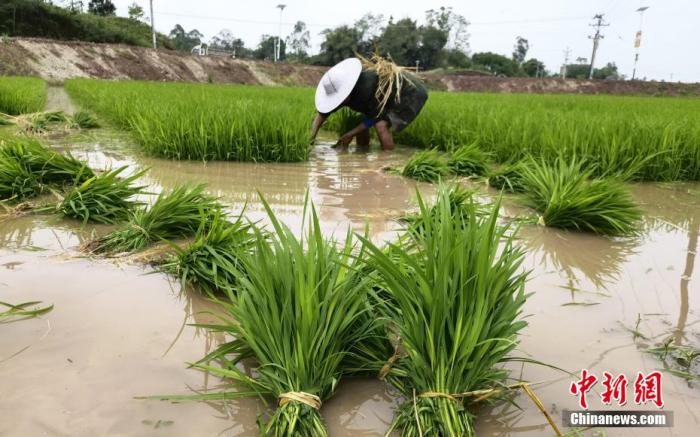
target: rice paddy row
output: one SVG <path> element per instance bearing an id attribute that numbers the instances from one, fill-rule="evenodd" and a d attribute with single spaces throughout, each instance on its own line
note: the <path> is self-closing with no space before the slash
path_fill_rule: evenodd
<path id="1" fill-rule="evenodd" d="M 624 97 L 618 96 L 579 96 L 503 94 L 440 93 L 434 92 L 430 97 L 419 117 L 396 137 L 399 143 L 420 147 L 437 148 L 448 151 L 460 145 L 476 143 L 483 151 L 491 154 L 497 163 L 510 163 L 530 157 L 552 161 L 561 155 L 578 157 L 584 160 L 597 176 L 621 176 L 627 179 L 649 181 L 700 180 L 700 100 L 687 98 Z"/>
<path id="2" fill-rule="evenodd" d="M 313 117 L 313 97 L 309 90 L 293 88 L 269 88 L 233 85 L 212 85 L 126 81 L 105 81 L 77 79 L 65 82 L 66 91 L 78 102 L 121 127 L 131 131 L 144 151 L 151 155 L 177 159 L 200 160 L 231 160 L 265 162 L 278 161 L 287 162 L 307 160 L 310 148 L 308 135 L 310 122 Z"/>
<path id="3" fill-rule="evenodd" d="M 29 77 L 18 77 L 0 76 L 0 113 L 11 115 L 36 112 L 43 110 L 46 101 L 47 89 L 46 83 L 41 79 Z M 3 120 L 0 120 L 1 125 Z"/>

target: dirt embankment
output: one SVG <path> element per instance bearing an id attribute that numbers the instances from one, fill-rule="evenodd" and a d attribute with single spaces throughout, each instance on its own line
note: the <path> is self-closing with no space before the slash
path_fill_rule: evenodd
<path id="1" fill-rule="evenodd" d="M 264 61 L 242 60 L 221 56 L 199 56 L 167 50 L 155 50 L 134 46 L 72 42 L 25 38 L 0 38 L 0 75 L 33 75 L 41 77 L 52 83 L 60 83 L 67 79 L 78 77 L 110 79 L 129 79 L 297 86 L 315 86 L 327 68 L 296 64 L 276 64 Z M 427 72 L 422 76 L 431 89 L 455 91 L 524 93 L 561 93 L 677 96 L 700 96 L 700 84 L 685 84 L 656 82 L 504 78 L 467 74 Z"/>

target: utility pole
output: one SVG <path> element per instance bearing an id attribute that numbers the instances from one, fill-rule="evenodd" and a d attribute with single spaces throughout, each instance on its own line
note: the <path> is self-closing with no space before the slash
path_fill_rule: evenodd
<path id="1" fill-rule="evenodd" d="M 604 14 L 597 14 L 592 18 L 597 21 L 589 26 L 596 28 L 596 33 L 588 38 L 593 40 L 593 49 L 592 53 L 590 66 L 589 79 L 593 79 L 594 66 L 596 55 L 598 48 L 600 40 L 604 38 L 604 35 L 601 34 L 601 28 L 609 26 L 610 25 L 604 22 Z"/>
<path id="2" fill-rule="evenodd" d="M 153 0 L 150 0 L 150 14 L 151 22 L 152 40 L 152 44 L 154 49 L 158 48 L 157 47 L 156 42 L 156 34 L 154 26 L 154 21 L 153 4 Z"/>
<path id="3" fill-rule="evenodd" d="M 635 80 L 638 63 L 640 51 L 641 42 L 642 34 L 643 14 L 649 7 L 647 6 L 638 8 L 636 11 L 640 14 L 640 25 L 639 30 L 636 34 L 635 41 L 634 45 L 636 50 L 633 71 L 631 80 Z"/>
<path id="4" fill-rule="evenodd" d="M 281 49 L 281 45 L 282 13 L 286 6 L 285 4 L 278 4 L 276 7 L 280 9 L 280 17 L 278 34 L 276 43 L 275 45 L 274 62 L 278 62 L 280 58 Z"/>
<path id="5" fill-rule="evenodd" d="M 567 69 L 570 61 L 569 61 L 571 53 L 571 49 L 568 45 L 564 53 L 565 56 L 564 63 L 562 70 L 562 78 L 566 80 L 567 73 Z"/>

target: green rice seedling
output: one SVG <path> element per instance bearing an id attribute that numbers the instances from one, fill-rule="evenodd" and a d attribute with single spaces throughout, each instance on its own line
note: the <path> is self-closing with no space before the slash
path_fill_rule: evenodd
<path id="1" fill-rule="evenodd" d="M 488 176 L 488 184 L 493 188 L 513 193 L 522 193 L 525 189 L 521 172 L 521 162 L 506 164 L 490 172 Z"/>
<path id="2" fill-rule="evenodd" d="M 0 79 L 0 113 L 12 115 L 16 115 L 41 111 L 44 107 L 46 101 L 47 87 L 45 82 L 39 78 L 23 77 L 14 77 L 2 76 Z"/>
<path id="3" fill-rule="evenodd" d="M 700 119 L 694 115 L 700 110 L 700 100 L 693 98 L 667 98 L 649 97 L 467 93 L 433 92 L 420 115 L 414 122 L 395 137 L 397 143 L 420 147 L 432 147 L 436 145 L 447 151 L 452 144 L 467 144 L 477 141 L 481 149 L 492 154 L 494 160 L 499 163 L 513 162 L 529 157 L 552 162 L 559 154 L 580 156 L 596 169 L 595 176 L 632 175 L 634 180 L 659 181 L 687 180 L 696 181 L 700 178 Z"/>
<path id="4" fill-rule="evenodd" d="M 473 190 L 469 190 L 456 183 L 454 184 L 446 185 L 444 189 L 447 191 L 448 198 L 450 202 L 452 212 L 458 215 L 470 214 L 471 210 L 471 203 L 475 202 L 473 198 L 475 193 Z M 419 211 L 418 213 L 407 214 L 399 218 L 399 220 L 412 226 L 419 226 L 422 216 Z M 437 208 L 434 206 L 429 209 L 434 213 L 437 213 Z M 483 214 L 482 208 L 478 206 L 479 213 Z"/>
<path id="5" fill-rule="evenodd" d="M 210 217 L 203 215 L 193 243 L 184 249 L 174 246 L 176 253 L 161 266 L 162 271 L 178 276 L 183 287 L 192 286 L 209 295 L 213 296 L 235 291 L 236 281 L 236 272 L 244 271 L 238 257 L 242 254 L 248 255 L 248 251 L 253 249 L 255 241 L 252 225 L 244 220 L 241 214 L 234 223 L 229 222 L 223 213 L 219 211 Z"/>
<path id="6" fill-rule="evenodd" d="M 357 262 L 353 254 L 355 250 L 352 235 L 348 233 L 345 244 L 340 247 L 332 240 L 323 238 L 315 208 L 311 207 L 310 219 L 303 239 L 297 238 L 291 230 L 277 220 L 268 204 L 264 203 L 274 229 L 271 238 L 256 230 L 255 250 L 240 257 L 244 272 L 237 275 L 237 294 L 227 292 L 223 304 L 225 311 L 236 321 L 209 328 L 230 334 L 234 340 L 221 346 L 196 366 L 214 374 L 232 379 L 248 387 L 250 392 L 230 392 L 211 394 L 219 398 L 257 395 L 276 401 L 277 407 L 267 422 L 259 421 L 261 435 L 278 436 L 327 436 L 327 430 L 319 412 L 322 403 L 332 396 L 344 373 L 343 364 L 351 350 L 374 330 L 375 319 L 365 316 L 368 284 L 353 274 Z M 257 362 L 255 375 L 251 376 L 236 365 L 246 357 Z M 203 364 L 212 360 L 222 363 L 220 368 Z"/>
<path id="7" fill-rule="evenodd" d="M 206 184 L 202 184 L 193 187 L 185 185 L 177 187 L 169 193 L 161 193 L 149 207 L 140 209 L 133 213 L 125 227 L 115 231 L 93 241 L 86 246 L 87 250 L 94 253 L 122 253 L 140 250 L 157 241 L 189 237 L 194 235 L 200 227 L 202 216 L 211 216 L 222 208 L 217 199 L 205 193 Z"/>
<path id="8" fill-rule="evenodd" d="M 62 111 L 51 111 L 49 112 L 41 112 L 31 115 L 27 120 L 27 125 L 25 129 L 30 132 L 43 132 L 52 124 L 66 124 L 70 122 L 70 117 Z"/>
<path id="9" fill-rule="evenodd" d="M 120 127 L 130 131 L 145 152 L 151 155 L 177 159 L 200 160 L 230 160 L 263 162 L 276 161 L 290 162 L 307 160 L 309 153 L 309 129 L 313 114 L 313 94 L 310 89 L 249 86 L 125 81 L 103 81 L 76 79 L 65 82 L 66 91 L 80 104 Z"/>
<path id="10" fill-rule="evenodd" d="M 424 182 L 438 182 L 440 179 L 449 174 L 450 169 L 445 161 L 438 151 L 434 149 L 427 150 L 414 153 L 404 166 L 401 172 L 403 176 L 412 178 Z"/>
<path id="11" fill-rule="evenodd" d="M 472 398 L 462 394 L 501 386 L 509 372 L 501 366 L 518 343 L 517 334 L 527 324 L 519 317 L 526 298 L 524 290 L 527 275 L 521 271 L 523 252 L 514 245 L 514 233 L 510 226 L 498 226 L 498 203 L 487 217 L 481 216 L 474 201 L 465 205 L 465 214 L 454 214 L 447 189 L 441 188 L 434 208 L 426 205 L 418 192 L 422 226 L 411 228 L 399 244 L 391 244 L 393 255 L 364 240 L 383 286 L 391 296 L 385 310 L 394 320 L 404 355 L 393 364 L 387 379 L 405 398 L 399 409 L 388 433 L 397 430 L 404 436 L 474 436 Z"/>
<path id="12" fill-rule="evenodd" d="M 37 175 L 22 161 L 7 158 L 3 153 L 3 149 L 0 149 L 0 200 L 8 200 L 10 199 L 19 201 L 36 196 L 43 191 L 43 186 Z"/>
<path id="13" fill-rule="evenodd" d="M 9 137 L 0 139 L 0 159 L 12 160 L 23 163 L 33 173 L 38 177 L 43 184 L 58 186 L 62 184 L 71 183 L 75 181 L 83 181 L 94 176 L 94 172 L 83 162 L 68 154 L 63 154 L 56 151 L 34 139 L 23 137 Z"/>
<path id="14" fill-rule="evenodd" d="M 113 224 L 128 220 L 136 208 L 143 204 L 135 199 L 138 195 L 142 194 L 145 187 L 134 185 L 134 182 L 144 174 L 146 170 L 124 178 L 119 177 L 127 167 L 125 166 L 93 177 L 80 184 L 75 186 L 66 193 L 62 201 L 52 209 L 63 216 L 79 219 L 84 223 L 91 222 L 107 224 Z"/>
<path id="15" fill-rule="evenodd" d="M 630 235 L 636 233 L 636 226 L 641 218 L 641 212 L 622 183 L 613 179 L 592 179 L 592 170 L 583 170 L 583 161 L 575 159 L 568 161 L 563 158 L 558 158 L 553 165 L 534 160 L 524 164 L 521 171 L 525 188 L 525 197 L 527 205 L 540 212 L 545 225 L 565 229 L 571 229 L 605 235 Z"/>
<path id="16" fill-rule="evenodd" d="M 74 128 L 87 129 L 96 128 L 100 127 L 99 123 L 95 117 L 90 113 L 86 111 L 76 111 L 70 118 L 71 127 Z"/>
<path id="17" fill-rule="evenodd" d="M 26 302 L 14 305 L 6 302 L 0 302 L 0 308 L 7 308 L 0 311 L 0 324 L 3 324 L 40 316 L 49 312 L 53 309 L 53 305 L 42 307 L 40 301 L 34 301 L 30 302 Z"/>
<path id="18" fill-rule="evenodd" d="M 482 176 L 486 174 L 488 169 L 489 154 L 481 150 L 476 143 L 470 143 L 462 146 L 453 151 L 448 158 L 447 164 L 451 173 L 460 176 Z"/>

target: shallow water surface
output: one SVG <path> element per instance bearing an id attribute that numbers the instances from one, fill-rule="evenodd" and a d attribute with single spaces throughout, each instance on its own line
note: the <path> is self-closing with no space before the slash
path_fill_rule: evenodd
<path id="1" fill-rule="evenodd" d="M 105 232 L 109 227 L 82 228 L 75 222 L 45 217 L 26 217 L 0 223 L 0 300 L 13 303 L 35 300 L 56 304 L 54 310 L 41 318 L 0 325 L 0 412 L 13 420 L 0 420 L 0 435 L 257 435 L 256 417 L 269 407 L 258 398 L 206 403 L 172 403 L 134 398 L 143 395 L 191 393 L 220 386 L 219 379 L 185 367 L 225 340 L 188 324 L 211 322 L 216 306 L 143 267 L 108 261 L 81 258 L 76 248 L 95 233 Z M 700 228 L 700 186 L 696 184 L 634 185 L 634 195 L 646 212 L 641 236 L 628 239 L 610 239 L 525 225 L 519 235 L 527 253 L 524 267 L 532 271 L 527 288 L 532 294 L 524 309 L 529 325 L 523 332 L 517 354 L 570 370 L 634 374 L 662 368 L 661 361 L 642 350 L 672 335 L 678 344 L 700 346 L 700 320 L 696 258 Z M 98 168 L 132 165 L 132 170 L 151 167 L 144 179 L 154 192 L 182 183 L 204 183 L 237 213 L 245 206 L 248 217 L 265 219 L 258 190 L 287 224 L 298 230 L 306 192 L 317 206 L 323 230 L 342 238 L 348 226 L 360 232 L 368 225 L 374 239 L 390 239 L 398 227 L 393 218 L 414 205 L 416 183 L 381 171 L 383 167 L 399 164 L 411 151 L 386 152 L 337 151 L 325 145 L 317 147 L 308 163 L 274 164 L 176 162 L 144 157 L 132 150 L 127 137 L 98 132 L 84 136 L 69 149 Z M 384 383 L 371 379 L 341 381 L 337 394 L 322 409 L 333 436 L 380 436 L 384 433 L 400 400 Z M 663 382 L 664 408 L 675 413 L 675 428 L 660 430 L 607 429 L 605 436 L 697 435 L 700 424 L 700 387 L 665 372 Z M 544 418 L 524 394 L 515 398 L 522 411 L 507 403 L 481 410 L 477 426 L 479 436 L 525 436 L 552 435 Z M 571 377 L 546 367 L 512 365 L 513 376 L 546 383 L 533 388 L 559 424 L 563 408 L 576 409 L 576 399 L 567 393 Z M 508 216 L 524 213 L 511 199 L 505 199 L 504 212 Z M 638 329 L 647 339 L 634 339 L 630 329 Z M 495 195 L 480 184 L 475 184 L 487 197 Z M 590 403 L 602 409 L 599 399 Z M 430 186 L 419 187 L 430 194 Z"/>

